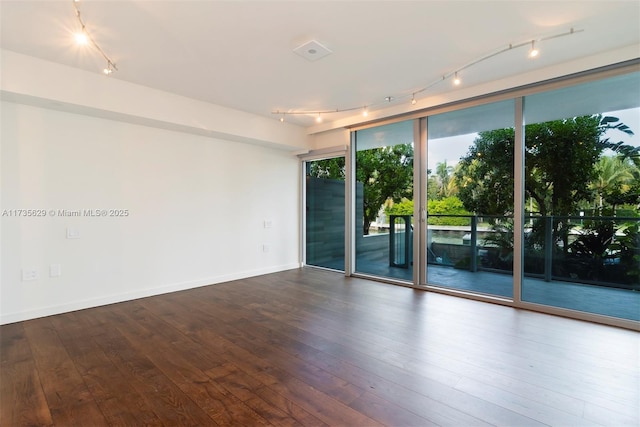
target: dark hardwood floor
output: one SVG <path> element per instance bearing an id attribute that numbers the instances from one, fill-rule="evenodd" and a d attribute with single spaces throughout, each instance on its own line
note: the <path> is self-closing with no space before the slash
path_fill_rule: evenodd
<path id="1" fill-rule="evenodd" d="M 636 332 L 353 278 L 322 270 L 300 269 L 8 325 L 1 326 L 0 421 L 1 426 L 43 425 L 72 426 L 130 425 L 207 426 L 380 426 L 480 425 L 633 426 L 640 425 L 640 340 Z"/>

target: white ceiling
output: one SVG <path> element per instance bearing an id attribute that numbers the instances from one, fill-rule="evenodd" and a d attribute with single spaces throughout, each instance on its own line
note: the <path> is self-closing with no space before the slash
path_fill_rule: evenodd
<path id="1" fill-rule="evenodd" d="M 393 96 L 397 103 L 450 72 L 508 45 L 567 31 L 572 27 L 583 32 L 540 43 L 541 55 L 537 60 L 526 59 L 527 48 L 515 49 L 482 62 L 460 73 L 465 85 L 474 85 L 615 49 L 640 44 L 640 1 L 321 1 L 212 1 L 82 0 L 79 6 L 88 31 L 120 69 L 110 77 L 277 119 L 272 111 L 306 111 L 344 109 L 368 105 L 383 107 L 387 96 Z M 79 28 L 72 0 L 58 1 L 0 0 L 1 48 L 100 73 L 106 63 L 94 49 L 75 46 L 71 33 Z M 311 63 L 292 50 L 313 38 L 333 51 L 331 55 Z M 455 89 L 446 81 L 420 94 L 425 96 Z M 305 125 L 313 124 L 313 116 L 288 116 L 286 120 Z"/>

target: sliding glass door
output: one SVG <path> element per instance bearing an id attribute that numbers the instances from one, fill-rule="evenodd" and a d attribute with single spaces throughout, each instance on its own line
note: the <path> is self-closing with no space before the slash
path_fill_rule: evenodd
<path id="1" fill-rule="evenodd" d="M 355 254 L 355 272 L 413 282 L 413 255 L 412 250 L 414 230 L 413 211 L 413 166 L 414 158 L 413 121 L 406 121 L 358 131 L 355 136 Z"/>
<path id="2" fill-rule="evenodd" d="M 524 101 L 525 131 L 525 183 L 524 276 L 522 288 L 522 301 L 632 320 L 640 320 L 640 128 L 640 73 L 633 73 L 528 96 Z"/>
<path id="3" fill-rule="evenodd" d="M 428 117 L 427 132 L 427 227 L 426 240 L 427 284 L 436 286 L 509 298 L 513 297 L 513 266 L 514 110 L 513 99 L 454 111 Z"/>
<path id="4" fill-rule="evenodd" d="M 478 298 L 567 315 L 619 325 L 640 321 L 640 97 L 640 72 L 635 69 L 605 70 L 600 78 L 593 75 L 518 90 L 511 97 L 501 94 L 496 102 L 478 100 L 434 110 L 423 117 L 357 130 L 352 133 L 350 191 L 351 245 L 349 273 L 373 276 L 446 292 L 473 294 Z M 307 241 L 308 262 L 328 266 L 328 261 L 315 261 L 313 245 L 326 245 L 325 240 Z M 338 164 L 319 167 L 311 176 L 322 178 L 320 171 L 333 168 L 344 172 L 344 159 Z M 320 226 L 312 221 L 307 224 L 309 237 Z M 345 253 L 337 248 L 329 250 L 342 258 Z M 320 202 L 322 206 L 342 205 L 336 202 Z M 335 240 L 343 243 L 343 235 L 336 234 Z"/>

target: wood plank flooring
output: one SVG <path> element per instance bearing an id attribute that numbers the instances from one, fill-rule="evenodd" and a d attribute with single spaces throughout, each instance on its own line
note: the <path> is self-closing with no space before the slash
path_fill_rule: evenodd
<path id="1" fill-rule="evenodd" d="M 279 273 L 2 326 L 0 330 L 0 426 L 123 426 L 156 425 L 179 426 L 489 426 L 640 426 L 640 333 L 348 277 L 337 273 L 307 268 Z"/>

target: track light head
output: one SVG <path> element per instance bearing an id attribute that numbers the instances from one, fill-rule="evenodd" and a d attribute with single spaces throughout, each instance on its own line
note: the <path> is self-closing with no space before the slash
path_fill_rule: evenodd
<path id="1" fill-rule="evenodd" d="M 455 86 L 459 86 L 461 84 L 461 80 L 458 75 L 458 72 L 455 72 L 454 76 L 453 83 Z"/>
<path id="2" fill-rule="evenodd" d="M 533 59 L 538 57 L 540 52 L 539 53 L 539 49 L 536 47 L 535 40 L 532 40 L 531 45 L 531 49 L 530 49 L 528 54 L 529 58 Z"/>
<path id="3" fill-rule="evenodd" d="M 81 29 L 81 30 L 73 35 L 77 45 L 91 45 L 104 59 L 107 63 L 107 67 L 103 69 L 103 74 L 109 75 L 118 70 L 115 63 L 105 53 L 91 35 L 86 27 L 81 14 L 79 6 L 78 7 L 79 0 L 74 0 L 73 5 L 75 12 L 76 18 Z"/>

